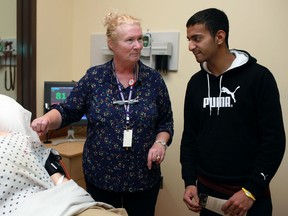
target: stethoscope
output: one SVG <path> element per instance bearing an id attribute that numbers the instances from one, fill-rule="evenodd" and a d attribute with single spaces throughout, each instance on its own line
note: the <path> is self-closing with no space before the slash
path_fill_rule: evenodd
<path id="1" fill-rule="evenodd" d="M 5 89 L 8 91 L 13 90 L 15 89 L 16 71 L 16 66 L 12 64 L 12 51 L 13 53 L 12 46 L 12 42 L 6 42 L 5 45 L 5 51 L 3 51 L 4 55 L 4 59 L 5 73 Z M 7 68 L 9 71 L 9 82 L 8 79 L 8 73 Z M 8 64 L 7 62 L 7 58 L 9 62 Z"/>

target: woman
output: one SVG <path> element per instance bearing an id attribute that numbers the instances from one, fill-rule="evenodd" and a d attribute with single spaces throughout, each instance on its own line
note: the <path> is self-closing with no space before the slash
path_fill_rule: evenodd
<path id="1" fill-rule="evenodd" d="M 156 71 L 143 64 L 140 60 L 141 51 L 143 47 L 143 39 L 140 21 L 134 17 L 124 14 L 109 13 L 105 18 L 105 22 L 108 47 L 114 54 L 113 59 L 105 64 L 92 67 L 87 72 L 80 80 L 64 103 L 53 106 L 51 110 L 43 116 L 34 120 L 31 125 L 40 136 L 50 130 L 66 126 L 79 120 L 85 113 L 88 119 L 87 136 L 83 153 L 83 167 L 87 190 L 94 199 L 111 204 L 116 207 L 124 207 L 127 211 L 129 216 L 153 216 L 160 185 L 161 174 L 160 169 L 160 164 L 164 160 L 166 148 L 171 142 L 173 134 L 173 120 L 170 100 L 167 88 L 160 74 Z"/>

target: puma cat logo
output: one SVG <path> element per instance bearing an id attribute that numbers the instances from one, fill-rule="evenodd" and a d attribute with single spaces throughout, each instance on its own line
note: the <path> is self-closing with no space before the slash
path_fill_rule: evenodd
<path id="1" fill-rule="evenodd" d="M 263 176 L 264 182 L 268 176 L 269 175 L 265 175 L 262 171 L 262 173 L 259 173 Z"/>
<path id="2" fill-rule="evenodd" d="M 234 102 L 235 103 L 236 103 L 235 94 L 235 93 L 240 87 L 239 85 L 232 93 L 228 88 L 224 87 L 221 88 L 221 92 L 228 94 L 231 96 Z"/>

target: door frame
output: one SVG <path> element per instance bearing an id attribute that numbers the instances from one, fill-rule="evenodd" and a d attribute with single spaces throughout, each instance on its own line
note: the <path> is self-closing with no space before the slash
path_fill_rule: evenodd
<path id="1" fill-rule="evenodd" d="M 37 0 L 17 0 L 17 100 L 25 109 L 29 110 L 32 114 L 32 119 L 36 118 L 36 20 L 37 16 L 36 11 L 36 4 Z"/>

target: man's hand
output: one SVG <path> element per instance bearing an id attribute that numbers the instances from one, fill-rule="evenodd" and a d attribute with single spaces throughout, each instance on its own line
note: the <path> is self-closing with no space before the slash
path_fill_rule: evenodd
<path id="1" fill-rule="evenodd" d="M 222 209 L 224 212 L 226 214 L 230 216 L 242 216 L 246 215 L 248 211 L 252 206 L 254 202 L 252 199 L 246 196 L 243 190 L 241 190 L 237 192 L 223 205 Z"/>
<path id="2" fill-rule="evenodd" d="M 189 210 L 193 211 L 194 212 L 199 213 L 201 210 L 202 209 L 199 204 L 199 199 L 197 191 L 197 187 L 193 185 L 189 185 L 191 186 L 187 186 L 184 193 L 183 200 L 187 206 Z"/>

